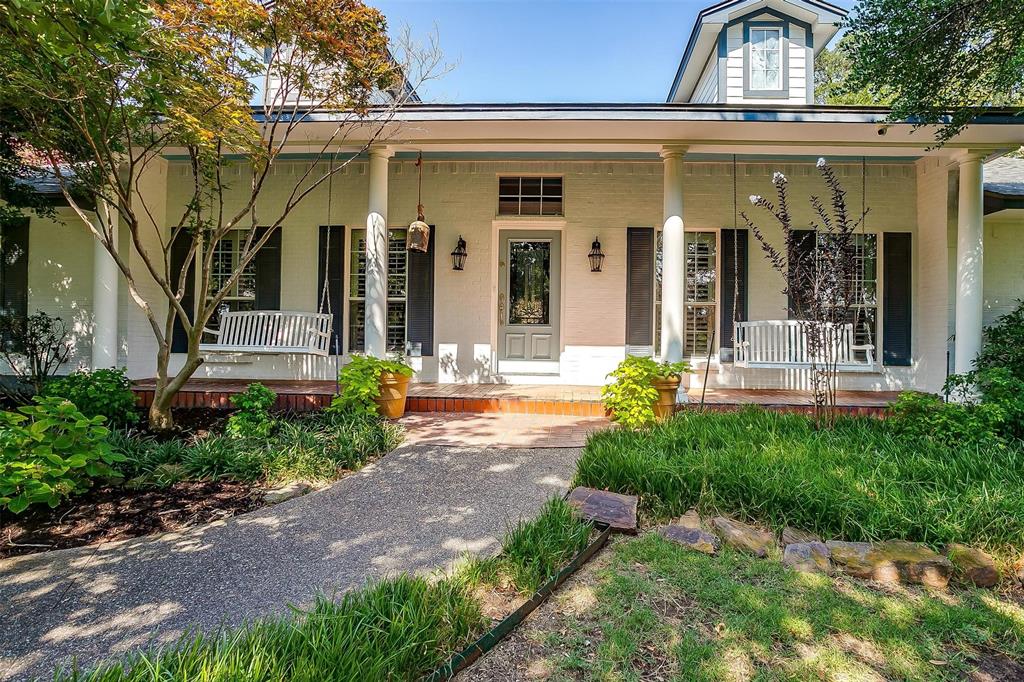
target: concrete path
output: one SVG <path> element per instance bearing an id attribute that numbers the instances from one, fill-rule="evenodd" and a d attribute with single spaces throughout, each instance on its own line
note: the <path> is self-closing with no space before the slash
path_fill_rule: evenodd
<path id="1" fill-rule="evenodd" d="M 494 552 L 506 527 L 520 518 L 532 516 L 547 498 L 565 492 L 580 451 L 571 448 L 533 449 L 453 448 L 414 444 L 405 446 L 359 472 L 319 492 L 224 521 L 172 535 L 48 553 L 0 561 L 0 680 L 48 678 L 56 664 L 64 664 L 76 656 L 81 664 L 152 643 L 171 642 L 192 626 L 210 630 L 222 623 L 236 624 L 247 618 L 286 611 L 288 604 L 308 604 L 317 592 L 329 594 L 357 587 L 367 579 L 405 571 L 426 572 L 448 565 L 466 552 Z"/>

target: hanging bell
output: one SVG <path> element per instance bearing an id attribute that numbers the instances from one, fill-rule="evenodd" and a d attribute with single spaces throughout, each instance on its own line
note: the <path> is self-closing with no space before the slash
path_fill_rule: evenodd
<path id="1" fill-rule="evenodd" d="M 424 208 L 422 204 L 422 152 L 420 152 L 417 158 L 416 164 L 418 171 L 418 194 L 417 219 L 411 223 L 407 232 L 407 239 L 406 246 L 407 250 L 424 253 L 428 252 L 430 236 L 430 226 L 425 222 L 424 215 Z"/>
<path id="2" fill-rule="evenodd" d="M 424 220 L 422 205 L 418 205 L 418 215 L 417 220 L 413 221 L 410 225 L 407 232 L 406 250 L 426 253 L 429 247 L 430 227 Z"/>

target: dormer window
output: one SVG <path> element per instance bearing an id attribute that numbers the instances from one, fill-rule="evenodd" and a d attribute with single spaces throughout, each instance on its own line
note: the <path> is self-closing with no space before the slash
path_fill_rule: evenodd
<path id="1" fill-rule="evenodd" d="M 788 98 L 788 57 L 786 47 L 789 37 L 789 26 L 788 22 L 767 21 L 759 20 L 743 21 L 743 90 L 744 98 Z"/>
<path id="2" fill-rule="evenodd" d="M 782 90 L 782 31 L 781 27 L 771 28 L 756 28 L 750 28 L 749 75 L 749 81 L 751 90 L 772 91 Z"/>

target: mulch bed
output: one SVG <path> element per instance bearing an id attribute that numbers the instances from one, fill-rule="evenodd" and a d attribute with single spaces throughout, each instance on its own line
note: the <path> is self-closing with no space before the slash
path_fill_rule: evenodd
<path id="1" fill-rule="evenodd" d="M 130 490 L 117 487 L 101 487 L 72 498 L 53 509 L 43 505 L 32 506 L 19 516 L 0 511 L 0 558 L 121 540 L 140 536 L 177 530 L 229 517 L 262 506 L 260 491 L 254 485 L 230 481 L 184 481 L 163 489 Z"/>

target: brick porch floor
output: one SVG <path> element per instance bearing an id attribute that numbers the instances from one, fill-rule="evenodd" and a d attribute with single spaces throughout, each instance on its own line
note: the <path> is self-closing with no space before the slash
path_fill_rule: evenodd
<path id="1" fill-rule="evenodd" d="M 407 411 L 413 413 L 460 413 L 483 414 L 492 413 L 554 415 L 577 417 L 605 417 L 605 412 L 600 400 L 600 387 L 590 386 L 509 384 L 449 384 L 415 383 L 410 385 Z M 712 409 L 734 409 L 739 406 L 755 404 L 786 411 L 808 411 L 814 403 L 810 392 L 778 389 L 708 389 L 704 402 Z M 262 382 L 278 394 L 276 408 L 281 410 L 304 411 L 319 409 L 329 404 L 337 388 L 334 381 L 304 381 L 266 380 Z M 199 407 L 230 408 L 230 395 L 244 391 L 249 381 L 238 380 L 192 379 L 175 398 L 174 407 Z M 846 411 L 859 414 L 881 414 L 897 396 L 897 392 L 841 391 L 836 398 L 839 406 Z M 141 405 L 147 406 L 152 402 L 154 379 L 135 381 L 134 388 Z M 700 403 L 700 389 L 691 389 L 689 393 L 691 404 Z"/>

